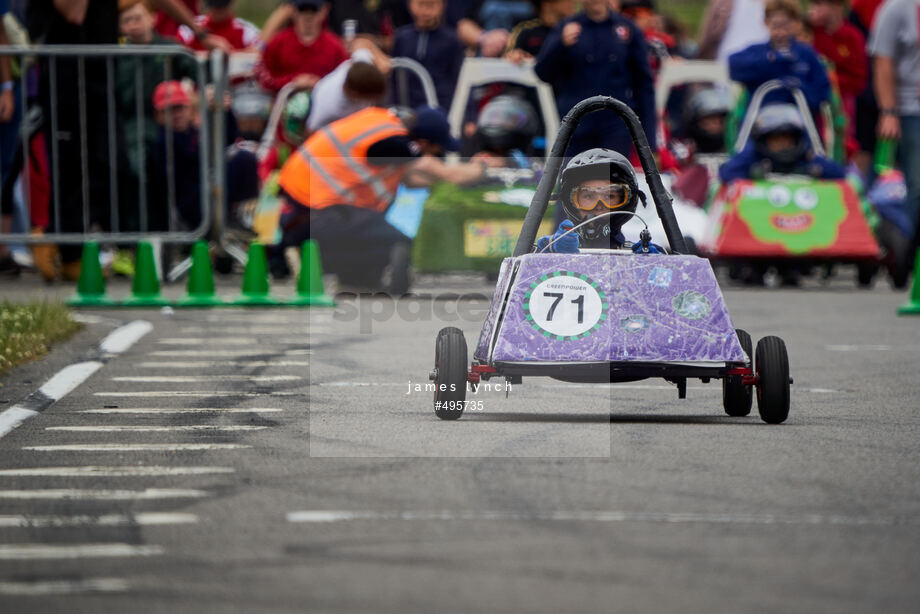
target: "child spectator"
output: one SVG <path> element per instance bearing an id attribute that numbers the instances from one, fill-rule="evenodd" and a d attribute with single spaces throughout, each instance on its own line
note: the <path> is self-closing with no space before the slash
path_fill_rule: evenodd
<path id="1" fill-rule="evenodd" d="M 797 0 L 768 0 L 765 4 L 765 23 L 770 35 L 769 42 L 756 44 L 729 56 L 729 69 L 731 78 L 744 84 L 750 94 L 767 81 L 780 79 L 790 87 L 801 89 L 807 100 L 813 114 L 817 115 L 818 108 L 830 95 L 828 76 L 815 51 L 810 47 L 796 40 L 795 34 L 801 22 L 801 12 Z M 765 102 L 784 102 L 793 100 L 789 91 L 775 91 L 768 95 Z"/>
<path id="2" fill-rule="evenodd" d="M 116 96 L 118 112 L 124 131 L 128 167 L 135 181 L 139 181 L 143 171 L 146 177 L 149 201 L 155 202 L 155 192 L 153 156 L 158 130 L 153 102 L 153 94 L 158 84 L 165 79 L 165 58 L 156 56 L 118 58 L 116 70 Z M 128 45 L 162 45 L 175 44 L 175 40 L 160 36 L 154 29 L 155 17 L 145 0 L 119 0 L 119 25 L 121 34 Z M 172 79 L 195 78 L 197 73 L 195 62 L 184 56 L 172 58 Z M 152 207 L 150 211 L 150 227 L 158 230 L 166 228 L 167 220 L 165 209 Z M 139 223 L 137 211 L 127 211 L 123 226 L 127 228 L 136 228 Z M 139 116 L 137 109 L 137 74 L 141 75 L 140 84 L 142 111 Z M 141 148 L 144 154 L 144 169 L 141 168 Z"/>
<path id="3" fill-rule="evenodd" d="M 413 19 L 413 24 L 401 27 L 396 31 L 392 53 L 393 57 L 407 57 L 415 60 L 422 64 L 433 78 L 439 105 L 443 108 L 449 108 L 464 57 L 464 48 L 454 32 L 443 25 L 444 0 L 408 0 L 409 9 Z M 420 87 L 409 89 L 409 106 L 416 107 L 427 103 Z"/>
<path id="4" fill-rule="evenodd" d="M 260 31 L 255 25 L 236 16 L 232 7 L 234 0 L 206 0 L 207 10 L 205 14 L 196 16 L 196 24 L 214 36 L 218 36 L 227 41 L 231 49 L 235 51 L 256 49 L 260 42 Z M 198 51 L 204 51 L 205 47 L 196 37 L 194 32 L 186 26 L 180 26 L 178 33 L 180 40 L 186 45 Z"/>
<path id="5" fill-rule="evenodd" d="M 851 125 L 850 133 L 854 134 L 852 128 L 856 118 L 856 98 L 866 87 L 868 80 L 868 62 L 865 37 L 857 28 L 845 20 L 846 0 L 814 0 L 809 11 L 809 21 L 813 29 L 813 44 L 816 50 L 833 64 L 837 74 L 838 84 L 843 106 Z"/>
<path id="6" fill-rule="evenodd" d="M 158 85 L 153 96 L 153 102 L 159 127 L 155 157 L 157 173 L 155 179 L 165 192 L 169 185 L 170 167 L 175 192 L 176 210 L 183 224 L 190 229 L 195 229 L 201 222 L 202 205 L 200 199 L 199 151 L 202 144 L 192 105 L 192 98 L 179 81 L 166 81 Z M 259 187 L 257 161 L 254 153 L 237 148 L 227 161 L 226 177 L 227 181 L 226 190 L 228 207 L 232 211 L 241 203 L 258 197 Z M 231 145 L 237 138 L 237 127 L 232 113 L 226 113 L 226 144 Z M 167 141 L 172 138 L 172 165 L 168 157 Z M 236 216 L 228 216 L 227 220 L 234 221 Z M 171 127 L 171 134 L 167 134 L 167 126 Z"/>
<path id="7" fill-rule="evenodd" d="M 277 33 L 266 45 L 259 65 L 256 70 L 261 85 L 268 90 L 277 91 L 292 81 L 302 88 L 312 88 L 322 77 L 331 72 L 341 63 L 348 59 L 348 54 L 340 39 L 324 27 L 329 11 L 329 4 L 323 0 L 289 0 L 295 9 L 291 25 Z"/>
<path id="8" fill-rule="evenodd" d="M 642 31 L 648 43 L 650 55 L 649 62 L 653 72 L 656 76 L 663 60 L 677 51 L 677 41 L 671 36 L 663 31 L 663 20 L 657 12 L 653 0 L 622 0 L 621 5 L 621 11 L 623 15 L 633 20 Z"/>

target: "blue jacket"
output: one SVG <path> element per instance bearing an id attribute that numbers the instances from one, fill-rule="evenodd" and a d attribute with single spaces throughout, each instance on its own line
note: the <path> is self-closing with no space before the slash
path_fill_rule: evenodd
<path id="1" fill-rule="evenodd" d="M 439 105 L 445 109 L 449 109 L 460 70 L 466 52 L 455 33 L 442 25 L 434 30 L 417 30 L 413 24 L 398 28 L 395 33 L 392 57 L 406 57 L 416 60 L 424 66 L 433 79 Z M 414 76 L 409 76 L 409 105 L 414 108 L 427 103 L 420 85 Z M 399 89 L 394 87 L 394 92 L 398 97 Z"/>
<path id="2" fill-rule="evenodd" d="M 728 160 L 719 169 L 720 180 L 724 183 L 739 179 L 761 178 L 764 173 L 771 172 L 769 165 L 755 149 L 754 144 L 749 142 L 745 149 Z M 816 155 L 810 148 L 802 157 L 792 174 L 799 174 L 806 175 L 821 179 L 843 179 L 846 175 L 846 170 L 842 165 L 830 159 Z"/>
<path id="3" fill-rule="evenodd" d="M 611 12 L 606 20 L 595 23 L 582 12 L 560 23 L 548 35 L 536 61 L 535 70 L 538 77 L 553 86 L 560 117 L 564 116 L 574 105 L 586 98 L 596 95 L 607 95 L 618 99 L 630 106 L 638 114 L 650 146 L 655 150 L 657 121 L 655 110 L 653 78 L 648 61 L 648 49 L 642 32 L 631 20 L 617 13 Z M 624 129 L 624 123 L 610 112 L 600 111 L 588 116 L 580 123 L 578 133 Z M 570 22 L 578 22 L 582 28 L 579 38 L 572 47 L 566 47 L 561 40 L 562 29 Z"/>
<path id="4" fill-rule="evenodd" d="M 731 79 L 743 83 L 751 94 L 762 84 L 773 79 L 787 79 L 793 81 L 803 92 L 811 109 L 815 110 L 830 97 L 830 85 L 826 70 L 813 49 L 809 46 L 794 40 L 787 55 L 779 53 L 768 43 L 755 44 L 731 55 L 728 60 Z M 791 94 L 787 91 L 775 91 L 767 95 L 764 103 L 785 102 L 792 102 Z"/>

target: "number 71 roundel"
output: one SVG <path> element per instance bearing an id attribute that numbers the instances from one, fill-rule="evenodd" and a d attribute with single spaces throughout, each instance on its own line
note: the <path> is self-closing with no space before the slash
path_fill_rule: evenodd
<path id="1" fill-rule="evenodd" d="M 606 295 L 597 283 L 586 275 L 569 271 L 558 271 L 543 275 L 532 283 L 524 298 L 523 306 L 527 320 L 541 335 L 561 341 L 571 341 L 587 337 L 600 327 L 602 322 L 607 318 L 608 302 Z"/>

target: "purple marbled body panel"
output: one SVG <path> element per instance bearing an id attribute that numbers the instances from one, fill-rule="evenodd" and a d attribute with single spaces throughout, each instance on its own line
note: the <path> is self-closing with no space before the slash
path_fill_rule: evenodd
<path id="1" fill-rule="evenodd" d="M 607 254 L 529 254 L 516 259 L 505 259 L 499 284 L 475 356 L 488 362 L 551 361 L 579 361 L 654 362 L 689 361 L 743 362 L 745 358 L 710 264 L 707 260 L 691 256 Z M 516 260 L 520 265 L 492 354 L 488 357 L 488 346 L 506 283 Z"/>
<path id="2" fill-rule="evenodd" d="M 513 266 L 514 258 L 505 258 L 502 262 L 499 273 L 499 277 L 493 297 L 488 315 L 483 326 L 474 356 L 474 358 L 481 360 L 486 360 L 488 356 L 488 348 L 490 339 L 495 325 L 498 318 L 502 299 L 504 296 Z"/>

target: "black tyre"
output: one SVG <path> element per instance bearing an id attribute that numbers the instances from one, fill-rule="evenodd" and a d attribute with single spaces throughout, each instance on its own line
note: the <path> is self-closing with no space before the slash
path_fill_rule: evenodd
<path id="1" fill-rule="evenodd" d="M 435 366 L 435 378 L 434 407 L 436 415 L 443 420 L 455 420 L 460 418 L 463 412 L 466 395 L 468 365 L 467 360 L 467 346 L 465 338 L 461 330 L 455 327 L 446 327 L 439 332 L 436 343 Z"/>
<path id="2" fill-rule="evenodd" d="M 744 385 L 742 376 L 729 376 L 722 379 L 723 391 L 723 406 L 727 415 L 735 417 L 748 416 L 751 411 L 753 399 L 753 387 Z M 753 345 L 751 336 L 745 331 L 741 329 L 735 329 L 741 346 L 748 358 L 748 366 L 752 366 Z"/>
<path id="3" fill-rule="evenodd" d="M 765 422 L 771 424 L 778 424 L 784 422 L 788 416 L 790 405 L 790 385 L 788 356 L 785 344 L 781 338 L 774 336 L 769 336 L 761 339 L 757 344 L 755 355 L 755 367 L 759 380 L 756 388 L 758 408 L 761 419 Z"/>
<path id="4" fill-rule="evenodd" d="M 870 287 L 875 276 L 879 269 L 879 265 L 873 261 L 864 261 L 857 264 L 857 282 L 859 287 L 866 288 Z"/>
<path id="5" fill-rule="evenodd" d="M 907 287 L 914 256 L 911 239 L 903 234 L 897 226 L 888 220 L 882 220 L 877 231 L 878 240 L 885 251 L 884 262 L 889 274 L 891 286 L 896 289 L 903 289 Z"/>

